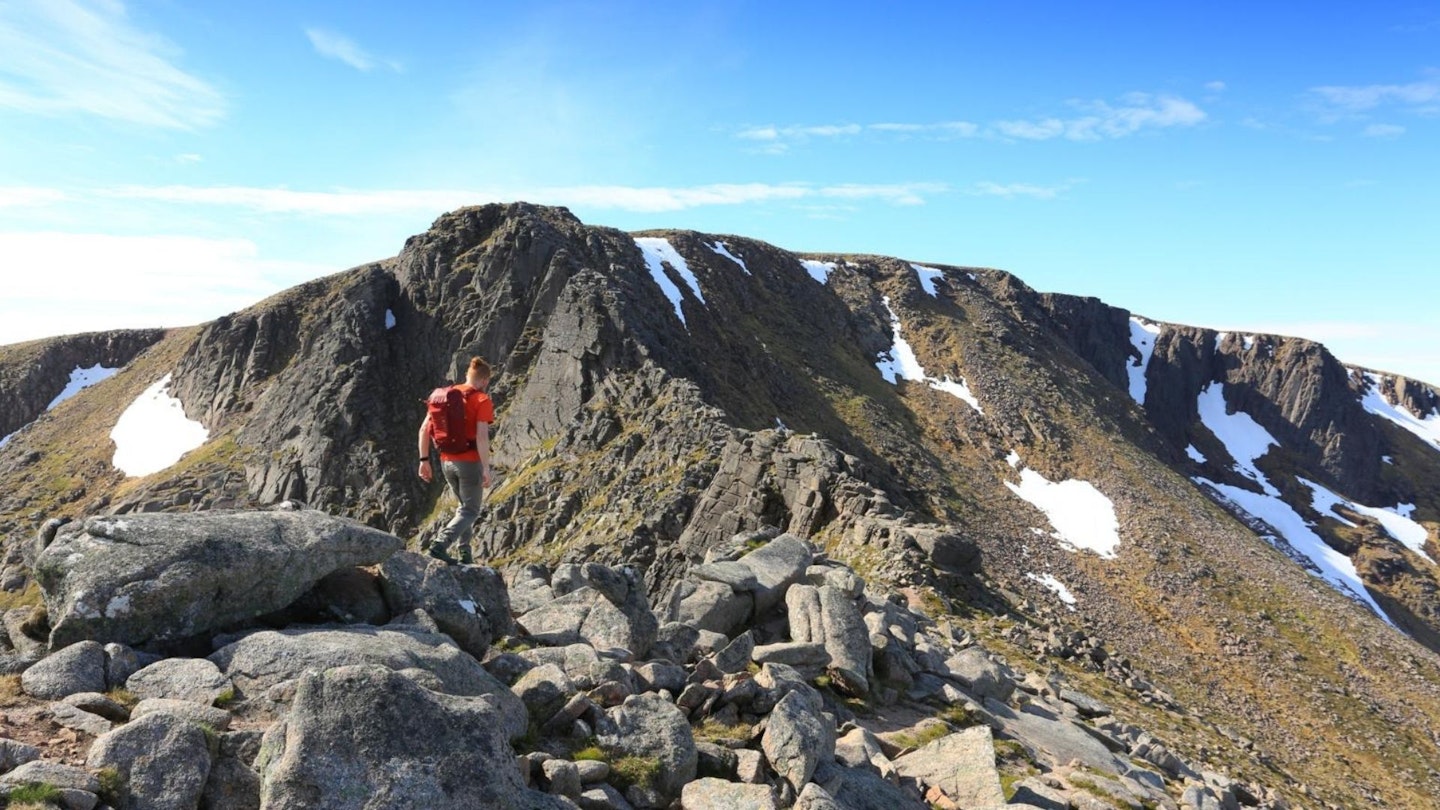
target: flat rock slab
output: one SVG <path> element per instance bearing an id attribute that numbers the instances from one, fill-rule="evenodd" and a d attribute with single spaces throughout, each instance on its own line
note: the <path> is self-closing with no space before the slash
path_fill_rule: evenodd
<path id="1" fill-rule="evenodd" d="M 1126 775 L 1135 768 L 1109 750 L 1106 746 L 1071 720 L 1048 712 L 1038 707 L 1028 706 L 1018 711 L 989 698 L 985 703 L 984 708 L 1005 733 L 1026 747 L 1036 759 L 1057 766 L 1077 760 L 1102 773 Z"/>
<path id="2" fill-rule="evenodd" d="M 949 799 L 961 807 L 981 807 L 1004 805 L 1005 801 L 996 767 L 991 728 L 982 725 L 966 729 L 934 741 L 893 761 L 896 770 L 902 778 L 913 779 L 922 785 L 922 793 L 936 787 Z"/>
<path id="3" fill-rule="evenodd" d="M 403 545 L 397 537 L 353 521 L 308 509 L 304 511 L 165 513 L 96 517 L 64 527 L 36 561 L 35 571 L 52 624 L 50 643 L 55 648 L 86 639 L 142 645 L 186 638 L 285 608 L 327 575 L 339 569 L 379 563 Z"/>
<path id="4" fill-rule="evenodd" d="M 765 785 L 748 785 L 715 778 L 706 777 L 686 784 L 681 795 L 681 807 L 685 810 L 777 810 L 778 805 L 770 788 Z"/>

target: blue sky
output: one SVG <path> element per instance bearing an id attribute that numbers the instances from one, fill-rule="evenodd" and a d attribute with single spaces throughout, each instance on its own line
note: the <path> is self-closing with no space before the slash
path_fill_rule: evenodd
<path id="1" fill-rule="evenodd" d="M 584 221 L 634 230 L 669 226 L 757 237 L 793 251 L 885 253 L 923 262 L 1002 267 L 1039 289 L 1085 294 L 1163 321 L 1301 335 L 1325 341 L 1342 359 L 1440 382 L 1440 148 L 1440 2 L 1376 3 L 756 3 L 196 3 L 99 0 L 0 0 L 0 343 L 90 329 L 191 323 L 212 318 L 305 279 L 394 254 L 445 209 L 512 198 L 567 205 Z"/>

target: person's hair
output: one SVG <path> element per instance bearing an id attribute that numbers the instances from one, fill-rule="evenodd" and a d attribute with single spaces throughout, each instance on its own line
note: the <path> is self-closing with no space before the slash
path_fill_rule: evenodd
<path id="1" fill-rule="evenodd" d="M 488 362 L 478 356 L 474 356 L 470 361 L 467 376 L 473 375 L 481 379 L 490 379 L 492 375 L 492 369 Z"/>

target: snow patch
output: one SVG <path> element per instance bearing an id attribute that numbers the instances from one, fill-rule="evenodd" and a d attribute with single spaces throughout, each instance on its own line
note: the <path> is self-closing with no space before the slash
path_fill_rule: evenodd
<path id="1" fill-rule="evenodd" d="M 1255 462 L 1266 454 L 1270 446 L 1280 444 L 1245 412 L 1227 413 L 1222 384 L 1210 383 L 1199 394 L 1197 405 L 1202 423 L 1219 439 L 1236 463 L 1236 471 L 1260 484 L 1268 496 L 1276 496 L 1280 494 L 1257 468 Z"/>
<path id="2" fill-rule="evenodd" d="M 46 411 L 51 410 L 66 400 L 88 387 L 115 375 L 120 370 L 116 368 L 107 368 L 97 364 L 89 368 L 76 367 L 72 370 L 69 381 L 64 389 L 46 406 Z"/>
<path id="3" fill-rule="evenodd" d="M 1007 464 L 1013 468 L 1017 468 L 1021 462 L 1021 459 L 1017 451 L 1013 450 L 1007 455 L 1006 460 Z"/>
<path id="4" fill-rule="evenodd" d="M 1360 402 L 1366 411 L 1392 422 L 1430 444 L 1433 448 L 1440 449 L 1440 412 L 1433 411 L 1427 414 L 1414 414 L 1407 408 L 1388 401 L 1381 392 L 1382 376 L 1366 371 L 1366 391 Z"/>
<path id="5" fill-rule="evenodd" d="M 1052 536 L 1067 547 L 1093 551 L 1103 558 L 1113 559 L 1120 542 L 1117 519 L 1112 501 L 1087 481 L 1072 479 L 1053 483 L 1031 468 L 1021 471 L 1021 481 L 1018 486 L 1008 481 L 1003 483 L 1016 495 L 1033 505 L 1046 515 L 1054 530 Z"/>
<path id="6" fill-rule="evenodd" d="M 1245 351 L 1250 351 L 1252 348 L 1256 339 L 1255 335 L 1246 335 L 1242 337 L 1243 347 Z"/>
<path id="7" fill-rule="evenodd" d="M 937 290 L 935 284 L 936 279 L 943 280 L 944 276 L 943 271 L 913 263 L 910 265 L 916 274 L 923 289 L 932 297 L 937 297 Z"/>
<path id="8" fill-rule="evenodd" d="M 1395 463 L 1393 457 L 1388 455 L 1384 455 L 1386 456 L 1382 456 L 1382 462 L 1392 465 Z M 0 442 L 0 446 L 3 446 L 3 442 Z"/>
<path id="9" fill-rule="evenodd" d="M 393 310 L 387 308 L 385 315 L 385 328 L 388 330 L 395 328 L 397 322 Z"/>
<path id="10" fill-rule="evenodd" d="M 900 379 L 917 382 L 923 382 L 936 389 L 952 395 L 966 402 L 977 412 L 983 414 L 983 409 L 963 378 L 957 381 L 947 376 L 942 379 L 928 376 L 918 360 L 911 346 L 902 336 L 902 329 L 899 317 L 890 304 L 890 300 L 887 295 L 882 301 L 890 315 L 895 342 L 889 351 L 882 353 L 877 357 L 876 366 L 886 381 L 895 384 Z"/>
<path id="11" fill-rule="evenodd" d="M 722 241 L 717 241 L 712 244 L 707 246 L 712 251 L 730 260 L 739 266 L 747 275 L 751 275 L 744 261 L 740 258 L 730 253 L 726 245 Z"/>
<path id="12" fill-rule="evenodd" d="M 642 252 L 649 272 L 671 303 L 682 324 L 686 323 L 681 305 L 682 293 L 664 271 L 663 264 L 668 262 L 703 305 L 705 301 L 698 280 L 688 266 L 685 260 L 664 237 L 643 237 L 633 239 Z"/>
<path id="13" fill-rule="evenodd" d="M 1312 491 L 1312 507 L 1323 516 L 1331 517 L 1348 526 L 1355 527 L 1354 523 L 1334 511 L 1336 507 L 1343 507 L 1378 522 L 1390 536 L 1431 563 L 1436 563 L 1423 548 L 1428 538 L 1428 532 L 1425 527 L 1410 518 L 1415 508 L 1415 504 L 1401 504 L 1391 508 L 1368 507 L 1344 498 L 1325 487 L 1301 477 L 1297 477 L 1298 481 Z"/>
<path id="14" fill-rule="evenodd" d="M 1195 481 L 1214 490 L 1233 507 L 1266 524 L 1300 557 L 1296 559 L 1342 593 L 1365 605 L 1389 625 L 1395 624 L 1368 593 L 1351 559 L 1325 543 L 1304 518 L 1275 494 L 1260 494 L 1238 487 L 1217 483 L 1197 477 Z M 1265 480 L 1266 491 L 1274 490 Z M 1273 544 L 1277 538 L 1267 537 Z"/>
<path id="15" fill-rule="evenodd" d="M 1192 444 L 1187 446 L 1186 451 L 1187 456 L 1197 463 L 1202 464 L 1207 463 L 1207 458 Z"/>
<path id="16" fill-rule="evenodd" d="M 814 260 L 805 260 L 801 259 L 800 263 L 810 276 L 823 285 L 827 284 L 829 275 L 837 268 L 837 263 L 833 262 L 825 262 Z"/>
<path id="17" fill-rule="evenodd" d="M 775 418 L 776 429 L 782 432 L 789 432 L 789 428 L 778 415 Z"/>
<path id="18" fill-rule="evenodd" d="M 48 412 L 86 388 L 111 377 L 118 373 L 119 368 L 109 368 L 97 364 L 89 368 L 75 367 L 70 374 L 70 378 L 63 390 L 46 406 L 45 411 Z M 18 430 L 0 438 L 0 448 L 4 447 L 20 431 Z"/>
<path id="19" fill-rule="evenodd" d="M 167 374 L 133 401 L 120 416 L 109 436 L 117 447 L 111 463 L 130 477 L 144 476 L 167 468 L 176 462 L 186 453 L 204 444 L 209 434 L 203 424 L 186 418 L 181 402 L 167 393 L 172 375 Z"/>
<path id="20" fill-rule="evenodd" d="M 477 603 L 472 600 L 458 600 L 458 605 L 467 612 L 473 615 L 477 615 Z"/>
<path id="21" fill-rule="evenodd" d="M 1134 400 L 1143 407 L 1147 392 L 1146 370 L 1153 355 L 1156 340 L 1161 331 L 1161 325 L 1133 316 L 1130 319 L 1131 345 L 1141 357 L 1127 365 L 1127 370 L 1129 377 L 1129 391 Z"/>
<path id="22" fill-rule="evenodd" d="M 1038 583 L 1057 594 L 1058 597 L 1071 611 L 1075 611 L 1076 598 L 1065 584 L 1049 573 L 1038 575 L 1032 572 L 1026 574 L 1026 577 Z"/>

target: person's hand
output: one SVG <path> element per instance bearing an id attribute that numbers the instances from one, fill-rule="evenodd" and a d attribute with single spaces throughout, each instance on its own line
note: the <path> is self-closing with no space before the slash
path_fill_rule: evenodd
<path id="1" fill-rule="evenodd" d="M 487 464 L 482 466 L 482 486 L 486 488 L 490 487 L 492 483 L 492 475 L 490 466 Z"/>
<path id="2" fill-rule="evenodd" d="M 418 469 L 418 476 L 424 481 L 428 483 L 433 480 L 433 472 L 431 468 L 431 463 L 429 459 L 425 459 L 420 461 Z"/>

